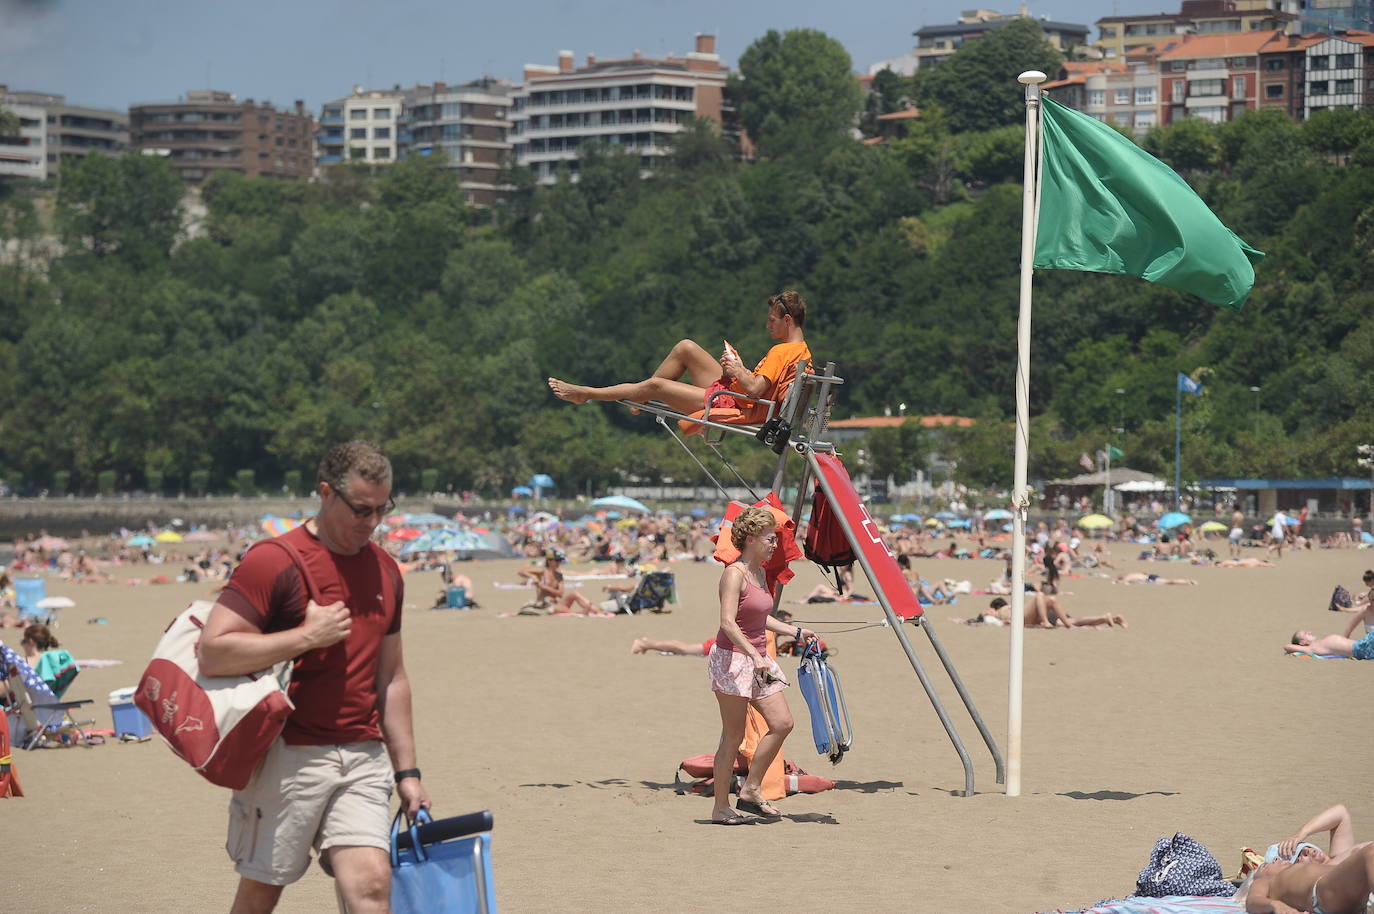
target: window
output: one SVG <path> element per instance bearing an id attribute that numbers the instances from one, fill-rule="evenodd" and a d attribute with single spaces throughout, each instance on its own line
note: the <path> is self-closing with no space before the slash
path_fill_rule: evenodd
<path id="1" fill-rule="evenodd" d="M 1122 106 L 1131 104 L 1131 89 L 1116 89 L 1114 92 L 1114 104 Z"/>
<path id="2" fill-rule="evenodd" d="M 1154 111 L 1137 111 L 1134 117 L 1134 126 L 1138 128 L 1146 128 L 1156 126 L 1156 115 Z"/>
<path id="3" fill-rule="evenodd" d="M 1343 95 L 1353 94 L 1355 91 L 1355 81 L 1352 79 L 1344 79 L 1340 80 L 1336 80 L 1334 94 Z"/>
<path id="4" fill-rule="evenodd" d="M 1139 87 L 1135 89 L 1135 104 L 1140 105 L 1152 105 L 1156 103 L 1156 93 L 1154 87 Z"/>
<path id="5" fill-rule="evenodd" d="M 1246 84 L 1246 79 L 1243 77 L 1234 77 L 1232 85 L 1232 96 L 1242 98 L 1247 95 Z"/>
<path id="6" fill-rule="evenodd" d="M 1101 37 L 1105 38 L 1112 37 L 1116 37 L 1117 31 L 1115 26 L 1106 26 L 1099 29 Z"/>
<path id="7" fill-rule="evenodd" d="M 1192 80 L 1189 91 L 1190 96 L 1219 96 L 1223 95 L 1224 89 L 1224 81 L 1221 79 L 1205 79 L 1201 80 Z"/>
<path id="8" fill-rule="evenodd" d="M 1335 68 L 1340 69 L 1347 69 L 1354 68 L 1355 64 L 1355 56 L 1352 52 L 1351 54 L 1341 54 L 1335 55 Z"/>
<path id="9" fill-rule="evenodd" d="M 365 157 L 365 149 L 361 147 L 354 147 L 349 150 L 350 159 L 360 160 Z"/>
<path id="10" fill-rule="evenodd" d="M 460 127 L 456 124 L 447 124 L 442 126 L 442 140 L 456 140 L 460 138 Z"/>
<path id="11" fill-rule="evenodd" d="M 1187 69 L 1187 65 L 1186 61 L 1172 61 L 1170 67 L 1170 69 L 1175 72 L 1183 71 Z"/>
<path id="12" fill-rule="evenodd" d="M 1129 126 L 1131 121 L 1131 114 L 1128 112 L 1120 112 L 1113 115 L 1113 120 L 1116 125 L 1121 126 Z"/>
<path id="13" fill-rule="evenodd" d="M 367 137 L 367 128 L 350 128 L 350 139 L 357 140 L 365 140 Z"/>
<path id="14" fill-rule="evenodd" d="M 367 113 L 366 109 L 356 108 L 349 111 L 349 116 L 350 120 L 365 120 L 367 117 Z"/>
<path id="15" fill-rule="evenodd" d="M 1285 68 L 1285 61 L 1281 58 L 1273 58 L 1266 61 L 1266 70 L 1269 72 L 1282 72 Z"/>
<path id="16" fill-rule="evenodd" d="M 1226 119 L 1226 108 L 1223 106 L 1207 107 L 1193 109 L 1190 113 L 1190 116 L 1212 123 L 1223 123 Z"/>
<path id="17" fill-rule="evenodd" d="M 391 159 L 391 149 L 388 145 L 383 147 L 378 147 L 374 149 L 374 159 Z"/>
<path id="18" fill-rule="evenodd" d="M 377 127 L 373 129 L 373 139 L 376 140 L 391 139 L 391 127 Z"/>
<path id="19" fill-rule="evenodd" d="M 1186 81 L 1181 79 L 1174 79 L 1173 86 L 1172 96 L 1175 101 L 1179 101 L 1185 98 L 1187 95 Z"/>
<path id="20" fill-rule="evenodd" d="M 1309 82 L 1308 95 L 1324 95 L 1328 94 L 1328 82 L 1324 80 Z"/>
<path id="21" fill-rule="evenodd" d="M 1316 71 L 1319 70 L 1325 70 L 1329 68 L 1329 55 L 1314 55 L 1309 58 L 1310 62 L 1309 69 Z"/>
<path id="22" fill-rule="evenodd" d="M 445 118 L 455 118 L 460 117 L 461 111 L 461 107 L 459 103 L 443 103 L 442 108 L 442 116 Z"/>
<path id="23" fill-rule="evenodd" d="M 391 108 L 375 108 L 372 112 L 373 119 L 390 119 L 391 115 Z"/>
<path id="24" fill-rule="evenodd" d="M 1087 104 L 1090 106 L 1101 106 L 1105 104 L 1105 90 L 1089 90 L 1087 93 Z"/>
<path id="25" fill-rule="evenodd" d="M 1271 84 L 1266 87 L 1266 97 L 1269 99 L 1282 99 L 1284 96 L 1284 86 L 1281 84 Z"/>

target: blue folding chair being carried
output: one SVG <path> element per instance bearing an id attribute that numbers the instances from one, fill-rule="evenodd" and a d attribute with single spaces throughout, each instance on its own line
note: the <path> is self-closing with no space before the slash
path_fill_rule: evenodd
<path id="1" fill-rule="evenodd" d="M 798 686 L 810 712 L 813 739 L 819 753 L 828 757 L 832 764 L 837 764 L 852 745 L 853 733 L 838 676 L 821 656 L 821 650 L 813 640 L 804 650 L 798 674 Z"/>
<path id="2" fill-rule="evenodd" d="M 422 809 L 413 824 L 403 830 L 399 811 L 392 827 L 390 857 L 392 869 L 391 908 L 394 914 L 495 914 L 496 909 L 490 847 L 493 818 L 489 810 L 435 821 Z"/>

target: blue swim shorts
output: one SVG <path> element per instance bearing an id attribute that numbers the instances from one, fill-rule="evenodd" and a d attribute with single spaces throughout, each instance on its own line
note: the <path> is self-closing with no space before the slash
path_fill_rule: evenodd
<path id="1" fill-rule="evenodd" d="M 1359 660 L 1374 660 L 1374 632 L 1369 632 L 1352 646 L 1352 658 Z"/>

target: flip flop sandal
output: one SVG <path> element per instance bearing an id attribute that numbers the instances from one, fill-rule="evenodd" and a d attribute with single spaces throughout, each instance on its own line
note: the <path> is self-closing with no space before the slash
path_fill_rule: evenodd
<path id="1" fill-rule="evenodd" d="M 780 818 L 781 814 L 777 809 L 766 802 L 758 803 L 743 799 L 738 799 L 735 807 L 742 812 L 747 812 L 765 818 Z M 769 809 L 773 811 L 766 811 Z"/>
<path id="2" fill-rule="evenodd" d="M 733 810 L 727 810 L 724 817 L 718 819 L 713 816 L 710 820 L 711 824 L 728 826 L 739 825 L 746 825 L 751 824 L 753 820 L 739 814 Z"/>

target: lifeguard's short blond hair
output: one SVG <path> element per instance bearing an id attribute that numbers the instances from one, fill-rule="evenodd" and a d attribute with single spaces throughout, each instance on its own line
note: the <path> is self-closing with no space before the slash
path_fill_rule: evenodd
<path id="1" fill-rule="evenodd" d="M 730 535 L 732 543 L 736 549 L 742 552 L 749 536 L 764 533 L 775 528 L 776 524 L 775 518 L 771 512 L 761 507 L 747 507 L 734 520 Z"/>

